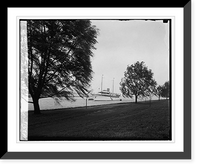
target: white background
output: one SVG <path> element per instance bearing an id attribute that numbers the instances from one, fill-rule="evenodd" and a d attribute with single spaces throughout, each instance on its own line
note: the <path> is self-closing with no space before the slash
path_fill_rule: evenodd
<path id="1" fill-rule="evenodd" d="M 63 8 L 55 9 L 39 9 L 15 8 L 11 8 L 8 12 L 8 78 L 8 151 L 80 151 L 107 151 L 111 152 L 128 151 L 136 152 L 141 151 L 154 151 L 152 152 L 161 151 L 175 151 L 173 152 L 183 151 L 183 78 L 183 8 L 147 8 L 134 8 L 134 10 L 130 8 L 124 8 L 120 9 L 112 8 L 94 9 L 96 10 L 83 8 L 67 9 Z M 17 142 L 18 138 L 17 134 L 19 129 L 19 124 L 17 121 L 19 115 L 15 110 L 20 108 L 17 101 L 18 95 L 18 88 L 19 88 L 17 80 L 18 75 L 19 55 L 15 55 L 19 52 L 19 46 L 17 45 L 19 41 L 19 29 L 19 19 L 29 18 L 33 19 L 35 18 L 40 19 L 65 18 L 69 19 L 74 18 L 93 18 L 109 19 L 119 18 L 138 18 L 142 19 L 151 18 L 157 19 L 172 18 L 172 83 L 173 87 L 172 94 L 173 101 L 172 102 L 172 141 L 156 141 L 154 142 L 150 141 L 126 142 L 118 141 L 112 142 L 108 141 L 82 142 L 38 142 L 29 141 Z M 54 15 L 52 17 L 52 11 L 54 11 Z"/>

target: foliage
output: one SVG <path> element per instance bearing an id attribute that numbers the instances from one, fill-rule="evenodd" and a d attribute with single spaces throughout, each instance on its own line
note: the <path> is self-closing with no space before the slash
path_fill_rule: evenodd
<path id="1" fill-rule="evenodd" d="M 93 56 L 92 50 L 95 49 L 94 45 L 97 41 L 96 40 L 98 32 L 97 28 L 91 25 L 91 22 L 88 20 L 28 20 L 27 23 L 28 45 L 28 66 L 29 88 L 29 92 L 33 99 L 35 111 L 39 111 L 37 103 L 40 97 L 64 97 L 69 100 L 74 98 L 73 97 L 74 92 L 76 92 L 81 96 L 87 95 L 89 84 L 92 78 L 92 68 L 91 64 L 90 57 Z"/>
<path id="2" fill-rule="evenodd" d="M 159 98 L 159 101 L 162 93 L 162 86 L 159 85 L 157 88 L 157 94 Z"/>
<path id="3" fill-rule="evenodd" d="M 160 86 L 160 84 L 157 88 L 157 94 L 159 97 L 159 101 L 161 96 L 162 97 L 169 98 L 170 94 L 170 85 L 169 81 L 168 81 L 163 84 L 165 85 Z"/>
<path id="4" fill-rule="evenodd" d="M 153 73 L 150 68 L 149 70 L 147 67 L 142 60 L 142 62 L 137 61 L 134 65 L 127 66 L 127 70 L 124 73 L 124 78 L 122 78 L 120 85 L 121 86 L 120 89 L 123 95 L 123 96 L 131 98 L 134 96 L 135 96 L 135 101 L 137 104 L 137 99 L 139 96 L 144 97 L 149 96 L 152 94 L 156 94 L 156 82 L 153 78 Z"/>
<path id="5" fill-rule="evenodd" d="M 162 95 L 162 97 L 169 98 L 170 94 L 170 84 L 168 80 L 167 83 L 166 81 L 162 87 L 161 97 Z"/>

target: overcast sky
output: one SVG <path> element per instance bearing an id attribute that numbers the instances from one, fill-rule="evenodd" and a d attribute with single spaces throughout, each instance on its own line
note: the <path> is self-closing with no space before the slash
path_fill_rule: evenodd
<path id="1" fill-rule="evenodd" d="M 119 84 L 124 75 L 124 71 L 126 70 L 127 66 L 135 63 L 138 61 L 144 61 L 147 67 L 152 70 L 154 74 L 154 78 L 160 86 L 169 80 L 169 56 L 168 43 L 169 35 L 168 31 L 169 23 L 164 23 L 161 21 L 155 21 L 133 20 L 126 21 L 110 20 L 92 20 L 92 25 L 96 25 L 99 30 L 99 34 L 97 38 L 98 43 L 94 46 L 97 48 L 93 51 L 94 57 L 90 60 L 92 61 L 93 75 L 93 79 L 91 83 L 91 88 L 95 93 L 101 90 L 101 78 L 103 74 L 103 89 L 109 88 L 112 92 L 112 82 L 114 77 L 114 93 L 120 93 Z"/>

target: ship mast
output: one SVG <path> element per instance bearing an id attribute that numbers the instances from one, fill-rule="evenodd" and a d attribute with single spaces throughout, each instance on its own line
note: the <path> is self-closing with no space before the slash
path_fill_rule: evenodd
<path id="1" fill-rule="evenodd" d="M 102 93 L 103 83 L 103 76 L 102 74 L 101 83 L 101 91 Z"/>
<path id="2" fill-rule="evenodd" d="M 112 91 L 114 94 L 114 79 L 116 78 L 113 78 L 113 82 Z"/>

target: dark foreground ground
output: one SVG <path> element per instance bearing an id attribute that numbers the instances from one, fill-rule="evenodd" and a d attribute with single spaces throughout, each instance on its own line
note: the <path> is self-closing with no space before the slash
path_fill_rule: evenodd
<path id="1" fill-rule="evenodd" d="M 138 104 L 132 103 L 113 104 L 100 106 L 96 106 L 85 108 L 64 109 L 54 110 L 50 110 L 42 111 L 42 114 L 38 115 L 34 115 L 33 112 L 29 112 L 28 129 L 28 140 L 171 140 L 171 129 L 169 101 L 167 100 L 162 100 L 160 101 L 152 101 L 151 106 L 150 106 L 149 102 L 139 102 Z"/>

